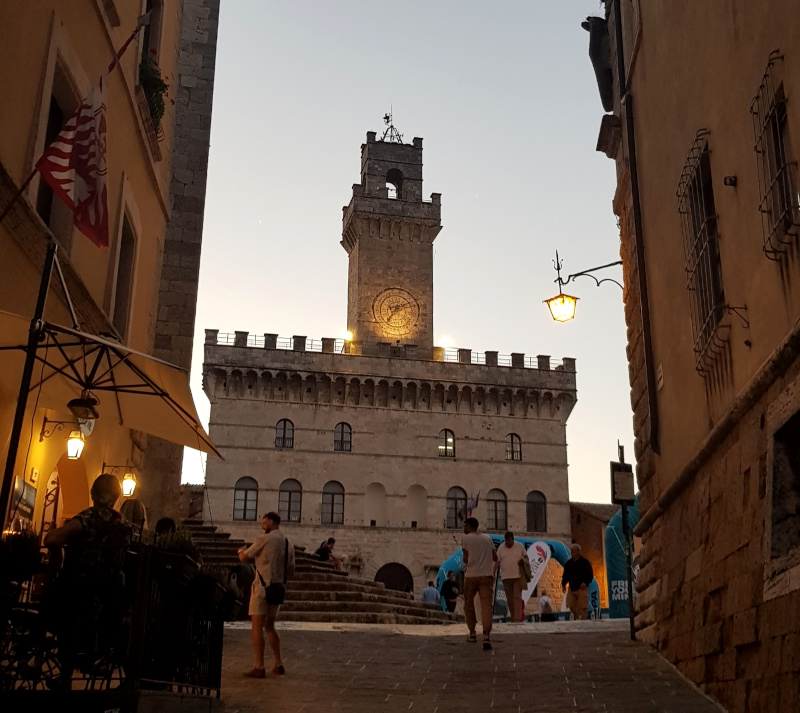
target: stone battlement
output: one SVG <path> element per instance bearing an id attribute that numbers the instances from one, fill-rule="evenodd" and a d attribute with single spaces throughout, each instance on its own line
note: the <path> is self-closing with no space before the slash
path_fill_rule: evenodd
<path id="1" fill-rule="evenodd" d="M 560 361 L 547 355 L 527 356 L 523 353 L 513 353 L 505 356 L 496 351 L 479 352 L 464 348 L 433 347 L 429 360 L 419 349 L 411 345 L 394 346 L 388 343 L 378 345 L 379 353 L 371 356 L 401 358 L 480 365 L 494 367 L 506 367 L 573 372 L 577 371 L 575 358 L 564 358 Z M 352 356 L 361 356 L 357 345 L 342 338 L 332 338 L 310 339 L 306 336 L 281 337 L 277 334 L 267 333 L 260 335 L 242 331 L 227 332 L 211 329 L 205 329 L 205 346 L 231 346 L 258 349 L 341 354 Z"/>
<path id="2" fill-rule="evenodd" d="M 364 406 L 377 406 L 478 413 L 566 420 L 576 400 L 575 360 L 567 358 L 554 365 L 548 355 L 527 359 L 523 353 L 501 358 L 496 352 L 477 353 L 467 349 L 449 350 L 434 346 L 432 358 L 424 359 L 421 355 L 409 356 L 409 347 L 387 345 L 385 356 L 348 353 L 348 342 L 334 339 L 310 340 L 300 336 L 281 339 L 272 333 L 257 337 L 246 332 L 222 335 L 216 330 L 206 330 L 204 385 L 208 398 L 251 398 Z"/>

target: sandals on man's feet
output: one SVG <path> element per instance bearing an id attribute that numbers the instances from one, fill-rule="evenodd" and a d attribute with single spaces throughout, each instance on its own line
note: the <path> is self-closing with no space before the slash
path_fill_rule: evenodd
<path id="1" fill-rule="evenodd" d="M 263 668 L 254 667 L 254 668 L 248 671 L 243 674 L 244 677 L 255 678 L 265 678 L 266 674 L 265 669 Z"/>
<path id="2" fill-rule="evenodd" d="M 272 673 L 278 675 L 285 675 L 286 672 L 284 666 L 281 664 L 272 669 Z"/>
<path id="3" fill-rule="evenodd" d="M 467 638 L 467 642 L 474 643 L 478 640 L 475 633 L 470 633 Z"/>
<path id="4" fill-rule="evenodd" d="M 483 650 L 492 650 L 492 645 L 490 640 L 489 637 L 484 637 L 483 642 Z"/>

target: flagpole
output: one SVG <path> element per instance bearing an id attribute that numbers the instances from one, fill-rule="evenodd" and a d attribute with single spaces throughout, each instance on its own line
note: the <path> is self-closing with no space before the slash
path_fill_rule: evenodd
<path id="1" fill-rule="evenodd" d="M 55 240 L 49 239 L 34 315 L 30 324 L 25 360 L 9 443 L 2 483 L 0 487 L 0 511 L 5 529 L 9 515 L 9 509 L 16 462 L 26 409 L 38 344 L 43 333 L 43 318 L 57 247 Z"/>

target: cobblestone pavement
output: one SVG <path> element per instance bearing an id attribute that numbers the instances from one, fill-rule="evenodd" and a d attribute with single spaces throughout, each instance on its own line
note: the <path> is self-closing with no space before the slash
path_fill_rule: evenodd
<path id="1" fill-rule="evenodd" d="M 648 646 L 630 641 L 626 622 L 567 622 L 555 624 L 495 625 L 492 651 L 484 652 L 479 644 L 467 643 L 465 626 L 314 625 L 282 624 L 281 635 L 287 675 L 256 679 L 243 678 L 241 673 L 253 666 L 249 628 L 226 629 L 223 670 L 222 693 L 226 713 L 313 713 L 320 711 L 371 713 L 375 712 L 452 713 L 459 711 L 502 713 L 610 712 L 629 713 L 718 713 L 722 710 L 700 693 Z"/>

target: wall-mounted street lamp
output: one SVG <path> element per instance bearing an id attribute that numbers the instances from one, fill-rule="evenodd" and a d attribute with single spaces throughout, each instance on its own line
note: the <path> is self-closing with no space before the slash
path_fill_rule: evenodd
<path id="1" fill-rule="evenodd" d="M 559 294 L 545 301 L 554 320 L 560 322 L 565 322 L 574 319 L 578 297 L 563 293 L 563 286 L 568 284 L 572 280 L 581 276 L 587 276 L 594 280 L 598 287 L 605 281 L 616 283 L 622 290 L 622 284 L 613 278 L 604 278 L 599 280 L 590 273 L 623 264 L 621 260 L 568 275 L 566 279 L 562 279 L 560 272 L 563 264 L 556 251 L 556 258 L 554 262 L 554 267 L 557 272 L 557 282 L 559 289 Z"/>
<path id="2" fill-rule="evenodd" d="M 106 473 L 116 475 L 120 473 L 124 473 L 121 483 L 123 497 L 131 497 L 136 489 L 137 481 L 131 465 L 110 465 L 103 463 L 102 473 Z"/>
<path id="3" fill-rule="evenodd" d="M 76 460 L 80 458 L 85 445 L 85 437 L 81 430 L 74 428 L 76 424 L 72 421 L 60 421 L 48 420 L 45 416 L 40 434 L 39 442 L 43 442 L 47 438 L 51 437 L 56 431 L 64 430 L 67 425 L 72 426 L 67 439 L 67 457 L 71 460 Z"/>

